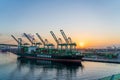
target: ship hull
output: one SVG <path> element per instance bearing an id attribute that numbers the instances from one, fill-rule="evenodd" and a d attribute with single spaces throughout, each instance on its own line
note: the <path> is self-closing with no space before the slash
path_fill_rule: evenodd
<path id="1" fill-rule="evenodd" d="M 15 55 L 19 55 L 17 56 L 26 58 L 31 59 L 45 60 L 55 61 L 60 62 L 81 62 L 83 56 L 81 55 L 59 55 L 45 54 L 34 54 L 22 53 L 18 53 Z"/>

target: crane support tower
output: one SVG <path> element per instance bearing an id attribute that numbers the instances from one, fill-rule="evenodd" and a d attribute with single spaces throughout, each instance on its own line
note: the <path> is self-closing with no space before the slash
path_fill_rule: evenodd
<path id="1" fill-rule="evenodd" d="M 16 39 L 12 34 L 11 36 L 18 44 L 22 45 L 22 42 L 21 41 L 23 40 L 19 41 L 17 40 L 21 38 Z"/>

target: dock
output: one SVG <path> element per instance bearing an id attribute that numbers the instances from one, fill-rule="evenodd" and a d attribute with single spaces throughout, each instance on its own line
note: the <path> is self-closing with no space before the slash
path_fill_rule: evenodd
<path id="1" fill-rule="evenodd" d="M 99 62 L 112 63 L 120 63 L 120 59 L 119 58 L 115 59 L 105 59 L 93 58 L 83 58 L 83 61 L 88 61 Z"/>

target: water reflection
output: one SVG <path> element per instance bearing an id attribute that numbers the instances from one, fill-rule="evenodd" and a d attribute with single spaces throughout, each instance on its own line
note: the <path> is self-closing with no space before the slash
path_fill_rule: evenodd
<path id="1" fill-rule="evenodd" d="M 72 69 L 76 69 L 80 67 L 84 68 L 82 67 L 84 66 L 80 63 L 82 62 L 57 62 L 44 60 L 40 60 L 30 59 L 18 57 L 17 60 L 17 61 L 20 66 L 25 65 L 33 66 L 34 65 L 38 65 L 42 67 L 53 68 L 67 68 L 68 70 L 68 68 Z"/>
<path id="2" fill-rule="evenodd" d="M 11 54 L 0 54 L 0 80 L 96 80 L 104 77 L 113 75 L 114 74 L 119 74 L 120 72 L 120 68 L 119 70 L 120 64 L 104 63 L 96 62 L 82 61 L 82 65 L 81 63 L 60 63 L 48 61 L 35 60 L 31 60 L 22 58 L 17 58 L 17 56 L 10 53 Z M 85 67 L 82 66 L 84 65 Z"/>
<path id="3" fill-rule="evenodd" d="M 47 79 L 54 80 L 74 80 L 76 77 L 77 71 L 81 69 L 81 70 L 83 69 L 83 65 L 80 63 L 67 63 L 61 62 L 57 63 L 59 62 L 48 61 L 38 60 L 34 60 L 23 58 L 17 58 L 17 66 L 11 73 L 10 79 L 12 80 L 11 78 L 15 79 L 30 80 L 49 80 Z M 18 74 L 17 76 L 15 75 Z"/>

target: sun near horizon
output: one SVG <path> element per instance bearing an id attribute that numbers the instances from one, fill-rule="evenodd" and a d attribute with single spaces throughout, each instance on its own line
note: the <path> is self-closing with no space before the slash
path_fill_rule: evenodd
<path id="1" fill-rule="evenodd" d="M 0 11 L 1 9 L 0 18 L 1 23 L 0 26 L 0 43 L 8 43 L 13 40 L 10 35 L 14 35 L 17 39 L 20 36 L 17 36 L 25 32 L 26 33 L 31 33 L 33 34 L 37 32 L 43 37 L 43 39 L 47 38 L 51 43 L 53 40 L 49 32 L 50 31 L 52 30 L 58 38 L 60 37 L 64 42 L 64 40 L 60 33 L 59 29 L 63 29 L 65 31 L 66 35 L 71 37 L 74 42 L 76 42 L 78 48 L 103 48 L 108 46 L 112 46 L 114 45 L 120 47 L 120 26 L 119 28 L 120 22 L 120 10 L 119 12 L 120 4 L 119 6 L 120 1 L 118 0 L 113 1 L 105 0 L 95 1 L 97 0 L 88 1 L 90 0 L 74 0 L 76 1 L 70 0 L 71 1 L 65 0 L 56 1 L 52 0 L 53 1 L 47 0 L 34 0 L 36 1 L 30 0 L 25 0 L 24 3 L 20 0 L 21 1 L 7 0 L 0 0 L 0 6 L 1 4 Z"/>
<path id="2" fill-rule="evenodd" d="M 81 48 L 85 48 L 85 43 L 83 42 L 79 42 L 79 47 Z"/>

